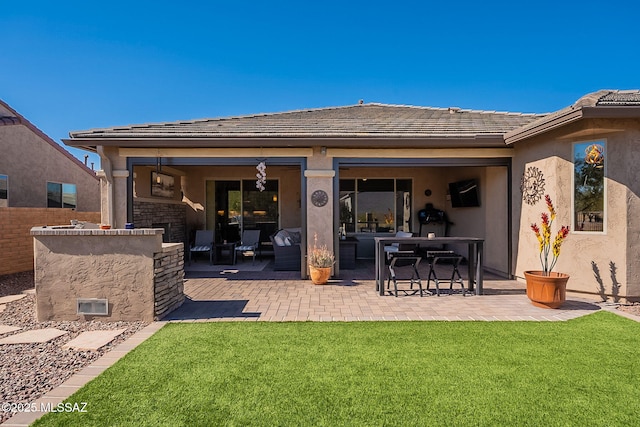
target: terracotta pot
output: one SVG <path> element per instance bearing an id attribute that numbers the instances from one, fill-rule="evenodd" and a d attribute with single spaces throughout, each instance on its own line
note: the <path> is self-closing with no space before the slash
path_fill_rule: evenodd
<path id="1" fill-rule="evenodd" d="M 330 276 L 332 268 L 330 267 L 321 267 L 319 268 L 309 265 L 310 275 L 312 282 L 317 285 L 322 285 L 327 283 Z"/>
<path id="2" fill-rule="evenodd" d="M 527 289 L 527 295 L 534 306 L 553 309 L 558 308 L 565 302 L 566 294 L 566 284 L 570 276 L 563 273 L 552 272 L 548 275 L 544 275 L 543 271 L 525 271 L 524 274 L 526 279 Z"/>

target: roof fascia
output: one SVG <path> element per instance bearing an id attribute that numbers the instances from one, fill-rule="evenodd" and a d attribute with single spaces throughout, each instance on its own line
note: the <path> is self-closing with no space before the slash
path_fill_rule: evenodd
<path id="1" fill-rule="evenodd" d="M 583 119 L 611 119 L 640 118 L 640 106 L 584 106 L 577 109 L 568 111 L 542 119 L 541 121 L 532 125 L 527 125 L 505 134 L 505 141 L 507 145 L 545 133 L 552 130 Z"/>
<path id="2" fill-rule="evenodd" d="M 584 118 L 640 118 L 640 106 L 598 106 L 596 107 L 582 107 Z"/>
<path id="3" fill-rule="evenodd" d="M 559 114 L 546 117 L 539 122 L 527 125 L 506 133 L 504 137 L 505 143 L 509 145 L 522 140 L 538 135 L 579 120 L 583 118 L 582 108 L 575 110 L 568 110 Z"/>
<path id="4" fill-rule="evenodd" d="M 502 134 L 489 134 L 485 135 L 443 136 L 423 137 L 375 137 L 367 136 L 348 138 L 326 138 L 322 137 L 292 138 L 255 137 L 251 138 L 240 137 L 236 138 L 160 138 L 82 138 L 62 139 L 67 146 L 88 149 L 95 151 L 95 146 L 113 146 L 131 148 L 215 148 L 241 147 L 248 148 L 271 147 L 299 147 L 321 146 L 347 148 L 352 147 L 414 147 L 433 148 L 444 147 L 448 148 L 459 147 L 463 148 L 478 147 L 505 147 L 505 142 Z"/>

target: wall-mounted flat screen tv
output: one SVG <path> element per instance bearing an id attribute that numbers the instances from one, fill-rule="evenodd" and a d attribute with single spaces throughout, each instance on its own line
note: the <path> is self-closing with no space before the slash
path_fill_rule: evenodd
<path id="1" fill-rule="evenodd" d="M 480 201 L 477 180 L 473 179 L 472 179 L 449 183 L 449 190 L 451 198 L 452 207 L 456 208 L 463 207 L 480 207 Z"/>

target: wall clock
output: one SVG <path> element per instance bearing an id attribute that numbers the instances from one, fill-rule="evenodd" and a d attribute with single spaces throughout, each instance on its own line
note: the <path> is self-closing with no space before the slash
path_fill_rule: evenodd
<path id="1" fill-rule="evenodd" d="M 313 192 L 311 196 L 311 200 L 314 206 L 321 207 L 326 205 L 328 201 L 328 197 L 327 193 L 323 190 L 317 190 Z"/>

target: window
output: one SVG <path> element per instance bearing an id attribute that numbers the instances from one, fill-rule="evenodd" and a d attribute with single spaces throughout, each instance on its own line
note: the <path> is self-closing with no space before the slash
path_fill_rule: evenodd
<path id="1" fill-rule="evenodd" d="M 47 182 L 47 207 L 52 208 L 77 208 L 77 201 L 76 184 L 71 184 Z"/>
<path id="2" fill-rule="evenodd" d="M 603 232 L 605 217 L 605 187 L 604 182 L 606 161 L 606 145 L 604 141 L 594 141 L 574 144 L 573 153 L 574 164 L 573 195 L 573 225 L 574 231 L 595 232 Z"/>
<path id="3" fill-rule="evenodd" d="M 412 181 L 408 179 L 342 179 L 340 183 L 340 200 L 339 204 L 341 225 L 345 226 L 347 232 L 387 232 L 406 231 L 410 230 L 411 196 Z"/>
<path id="4" fill-rule="evenodd" d="M 8 207 L 8 177 L 9 176 L 0 174 L 0 207 Z"/>

